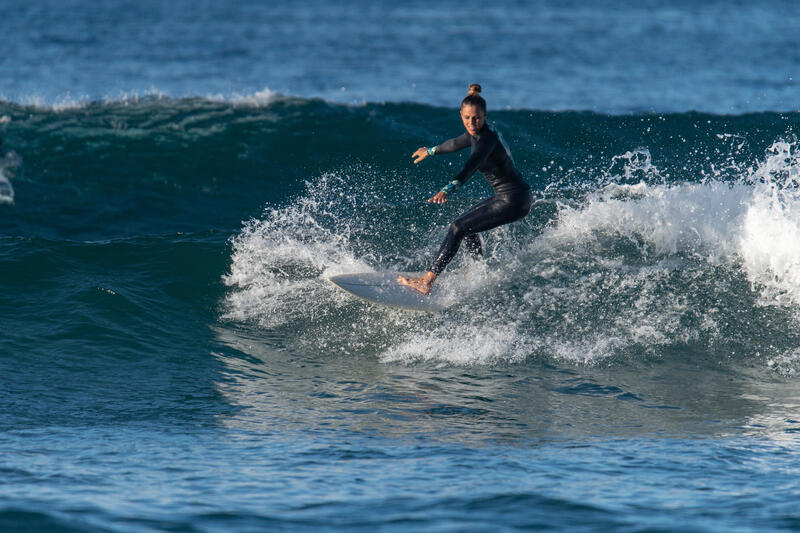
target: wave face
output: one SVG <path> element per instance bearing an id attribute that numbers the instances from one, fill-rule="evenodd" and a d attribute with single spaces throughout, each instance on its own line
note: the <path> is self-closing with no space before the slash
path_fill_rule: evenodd
<path id="1" fill-rule="evenodd" d="M 798 196 L 797 114 L 763 114 L 728 117 L 697 114 L 608 116 L 586 113 L 500 111 L 491 116 L 512 147 L 519 168 L 535 190 L 535 206 L 526 220 L 485 234 L 487 260 L 478 264 L 460 254 L 440 282 L 459 300 L 452 311 L 424 318 L 373 307 L 342 294 L 324 280 L 330 275 L 353 271 L 426 269 L 450 221 L 490 191 L 479 175 L 442 208 L 423 201 L 460 167 L 464 155 L 439 156 L 415 167 L 408 157 L 415 148 L 460 133 L 453 111 L 417 105 L 374 104 L 352 107 L 263 93 L 233 101 L 151 98 L 53 108 L 1 104 L 9 176 L 16 189 L 16 204 L 5 206 L 7 238 L 50 238 L 55 251 L 73 241 L 95 241 L 206 232 L 232 233 L 229 270 L 221 275 L 225 295 L 220 305 L 220 319 L 269 329 L 294 349 L 375 356 L 388 361 L 427 359 L 457 363 L 490 363 L 542 357 L 587 362 L 680 353 L 704 354 L 712 360 L 731 355 L 791 369 L 800 349 L 795 324 L 800 303 L 800 206 Z M 348 327 L 357 316 L 367 317 L 360 329 Z"/>

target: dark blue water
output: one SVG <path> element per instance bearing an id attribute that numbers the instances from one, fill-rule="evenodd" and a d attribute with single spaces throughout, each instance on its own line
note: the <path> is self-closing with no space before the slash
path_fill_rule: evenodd
<path id="1" fill-rule="evenodd" d="M 594 110 L 599 112 L 700 111 L 723 113 L 797 110 L 800 106 L 800 38 L 797 31 L 800 9 L 798 2 L 659 1 L 649 0 L 627 4 L 607 1 L 481 1 L 331 2 L 325 0 L 254 2 L 119 0 L 104 2 L 41 0 L 34 2 L 8 0 L 0 6 L 0 29 L 4 30 L 0 94 L 12 101 L 58 103 L 157 93 L 177 97 L 190 96 L 249 97 L 264 90 L 349 103 L 374 102 L 420 102 L 452 107 L 460 101 L 469 83 L 480 82 L 494 109 Z"/>
<path id="2" fill-rule="evenodd" d="M 4 531 L 520 531 L 772 531 L 800 529 L 800 392 L 800 185 L 798 11 L 796 4 L 642 3 L 632 7 L 600 3 L 365 3 L 251 4 L 80 2 L 2 3 L 0 22 L 6 52 L 0 58 L 0 423 L 0 528 Z M 456 108 L 470 82 L 482 83 L 492 121 L 505 137 L 535 196 L 528 218 L 486 234 L 484 263 L 460 254 L 438 282 L 456 298 L 456 305 L 435 315 L 398 311 L 356 300 L 326 280 L 344 272 L 426 269 L 452 219 L 491 191 L 478 175 L 441 207 L 424 202 L 465 160 L 465 154 L 438 156 L 413 166 L 410 153 L 462 132 Z"/>

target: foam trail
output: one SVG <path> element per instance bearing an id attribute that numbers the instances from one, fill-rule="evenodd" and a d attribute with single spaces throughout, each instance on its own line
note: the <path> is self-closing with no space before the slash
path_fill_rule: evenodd
<path id="1" fill-rule="evenodd" d="M 524 360 L 535 346 L 511 324 L 501 326 L 484 324 L 474 324 L 470 329 L 462 328 L 453 331 L 451 323 L 422 332 L 413 332 L 408 337 L 394 345 L 381 354 L 381 359 L 386 362 L 434 361 L 459 365 L 485 365 L 503 362 L 518 362 Z"/>

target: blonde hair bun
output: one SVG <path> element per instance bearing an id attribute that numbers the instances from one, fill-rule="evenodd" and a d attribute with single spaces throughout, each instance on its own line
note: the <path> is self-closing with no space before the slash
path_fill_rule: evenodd
<path id="1" fill-rule="evenodd" d="M 469 87 L 469 96 L 476 95 L 480 93 L 482 89 L 480 84 L 471 84 Z"/>

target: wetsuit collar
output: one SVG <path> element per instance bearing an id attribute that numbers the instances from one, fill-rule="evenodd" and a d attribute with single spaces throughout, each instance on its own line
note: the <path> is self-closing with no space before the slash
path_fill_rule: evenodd
<path id="1" fill-rule="evenodd" d="M 490 130 L 488 122 L 485 122 L 482 128 L 478 131 L 477 135 L 472 136 L 475 140 L 479 140 L 482 134 L 483 134 Z"/>

